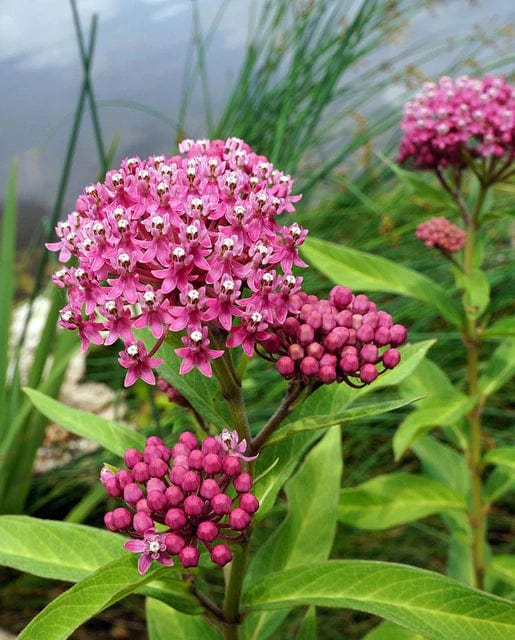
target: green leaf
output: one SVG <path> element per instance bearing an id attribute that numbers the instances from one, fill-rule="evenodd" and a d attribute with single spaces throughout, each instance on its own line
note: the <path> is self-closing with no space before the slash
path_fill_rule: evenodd
<path id="1" fill-rule="evenodd" d="M 376 477 L 354 488 L 342 490 L 340 495 L 339 514 L 340 521 L 360 529 L 375 530 L 382 530 L 448 510 L 465 509 L 465 500 L 445 485 L 431 478 L 399 472 Z"/>
<path id="2" fill-rule="evenodd" d="M 143 435 L 115 422 L 87 412 L 69 407 L 47 396 L 36 390 L 26 388 L 25 392 L 29 397 L 36 408 L 45 416 L 75 434 L 92 440 L 121 457 L 128 448 L 144 449 L 145 439 Z"/>
<path id="3" fill-rule="evenodd" d="M 362 291 L 376 291 L 389 292 L 407 296 L 427 303 L 434 307 L 450 322 L 457 327 L 461 327 L 463 323 L 462 312 L 445 290 L 430 279 L 413 270 L 381 257 L 362 252 L 355 249 L 314 238 L 308 238 L 300 250 L 308 262 L 334 282 L 337 274 L 338 281 L 343 282 L 352 289 Z"/>
<path id="4" fill-rule="evenodd" d="M 421 395 L 425 393 L 428 397 L 442 395 L 450 395 L 456 393 L 456 389 L 452 384 L 447 375 L 439 366 L 430 359 L 423 359 L 410 376 L 401 381 L 400 388 L 402 395 L 407 396 Z"/>
<path id="5" fill-rule="evenodd" d="M 306 605 L 315 605 L 325 607 L 345 607 L 368 612 L 385 618 L 434 640 L 505 640 L 515 635 L 515 606 L 509 601 L 464 586 L 444 576 L 417 568 L 387 563 L 349 560 L 345 561 L 334 560 L 303 567 L 298 567 L 270 575 L 249 589 L 245 595 L 244 601 L 251 611 L 258 609 L 275 609 Z"/>
<path id="6" fill-rule="evenodd" d="M 484 457 L 483 460 L 485 464 L 493 464 L 507 467 L 515 473 L 515 446 L 509 446 L 507 447 L 501 447 L 493 449 L 487 452 Z"/>
<path id="7" fill-rule="evenodd" d="M 479 381 L 479 389 L 482 396 L 488 396 L 500 389 L 503 385 L 507 383 L 515 373 L 515 340 L 511 340 L 503 343 L 496 349 L 487 364 L 484 372 Z"/>
<path id="8" fill-rule="evenodd" d="M 427 173 L 421 177 L 415 172 L 404 169 L 382 154 L 377 154 L 380 159 L 386 164 L 397 177 L 403 185 L 409 189 L 413 194 L 431 203 L 447 207 L 454 206 L 454 203 L 447 193 L 441 187 L 433 186 Z"/>
<path id="9" fill-rule="evenodd" d="M 69 581 L 78 581 L 115 558 L 128 554 L 123 547 L 124 538 L 116 534 L 84 525 L 53 521 L 18 515 L 0 515 L 0 564 L 41 577 Z"/>
<path id="10" fill-rule="evenodd" d="M 515 316 L 511 316 L 507 317 L 501 318 L 488 327 L 484 329 L 481 335 L 490 338 L 515 338 Z"/>
<path id="11" fill-rule="evenodd" d="M 399 399 L 355 407 L 337 413 L 307 416 L 290 422 L 284 427 L 276 432 L 267 443 L 267 445 L 283 440 L 299 433 L 310 431 L 315 431 L 329 427 L 337 426 L 349 422 L 386 413 L 408 405 L 420 399 L 421 398 L 412 398 L 410 399 Z"/>
<path id="12" fill-rule="evenodd" d="M 423 401 L 420 407 L 411 412 L 398 427 L 393 439 L 393 448 L 396 461 L 400 458 L 416 439 L 435 427 L 449 427 L 453 425 L 470 411 L 476 402 L 476 398 L 469 398 L 457 392 L 447 396 L 435 396 Z"/>
<path id="13" fill-rule="evenodd" d="M 174 347 L 183 346 L 178 335 L 170 335 L 170 341 L 175 341 L 175 345 L 166 342 L 159 348 L 158 355 L 165 361 L 157 368 L 158 372 L 184 396 L 195 410 L 208 422 L 216 426 L 221 431 L 223 427 L 231 429 L 231 424 L 227 406 L 223 401 L 218 384 L 215 377 L 208 378 L 195 369 L 184 375 L 179 375 L 179 369 L 182 359 L 174 353 Z M 156 342 L 148 330 L 143 337 L 147 348 Z"/>
<path id="14" fill-rule="evenodd" d="M 6 566 L 45 578 L 74 582 L 81 580 L 114 559 L 128 556 L 128 552 L 123 548 L 124 538 L 118 534 L 84 525 L 38 519 L 33 517 L 13 515 L 0 516 L 0 565 Z M 155 581 L 141 588 L 141 592 L 172 604 L 182 611 L 196 613 L 202 610 L 197 601 L 190 593 L 188 584 L 178 580 L 175 573 L 173 579 Z"/>
<path id="15" fill-rule="evenodd" d="M 515 489 L 515 473 L 510 467 L 502 466 L 497 466 L 488 477 L 484 485 L 484 497 L 486 502 L 494 502 Z"/>
<path id="16" fill-rule="evenodd" d="M 0 298 L 2 302 L 0 308 L 0 423 L 3 433 L 8 415 L 7 388 L 7 366 L 9 351 L 9 337 L 13 299 L 14 271 L 16 256 L 16 220 L 17 216 L 16 193 L 16 187 L 18 163 L 15 159 L 12 163 L 8 181 L 5 200 L 3 208 L 2 224 L 0 236 Z"/>
<path id="17" fill-rule="evenodd" d="M 469 495 L 470 482 L 470 478 L 467 465 L 464 456 L 448 445 L 441 442 L 430 436 L 420 437 L 412 446 L 412 449 L 421 461 L 424 474 L 447 485 L 461 496 L 465 497 Z"/>
<path id="18" fill-rule="evenodd" d="M 342 470 L 341 447 L 341 434 L 336 430 L 329 430 L 315 447 L 309 452 L 297 473 L 290 479 L 285 488 L 289 504 L 289 511 L 282 523 L 260 548 L 249 567 L 246 578 L 246 585 L 253 583 L 264 574 L 284 568 L 303 564 L 307 555 L 316 560 L 327 558 L 332 546 L 336 526 L 339 490 Z M 317 540 L 316 548 L 312 547 L 315 536 Z"/>
<path id="19" fill-rule="evenodd" d="M 149 640 L 168 640 L 172 638 L 175 640 L 221 640 L 222 636 L 218 630 L 207 622 L 204 618 L 198 616 L 186 615 L 175 610 L 162 602 L 147 597 L 145 607 Z"/>
<path id="20" fill-rule="evenodd" d="M 515 555 L 504 554 L 495 556 L 491 559 L 490 569 L 495 576 L 501 579 L 505 582 L 515 587 Z"/>
<path id="21" fill-rule="evenodd" d="M 128 554 L 102 567 L 52 601 L 45 609 L 34 618 L 18 637 L 21 640 L 61 640 L 69 637 L 75 629 L 92 617 L 157 577 L 165 570 L 170 570 L 160 566 L 150 568 L 148 572 L 142 576 L 137 572 L 135 554 Z"/>
<path id="22" fill-rule="evenodd" d="M 327 559 L 331 550 L 336 529 L 337 519 L 338 493 L 342 474 L 341 436 L 338 430 L 329 430 L 316 446 L 311 450 L 297 473 L 286 485 L 289 508 L 288 514 L 281 524 L 261 546 L 250 564 L 244 583 L 244 590 L 264 576 L 278 570 L 304 564 L 307 556 L 314 561 Z M 266 638 L 272 633 L 285 616 L 284 612 L 279 614 L 264 613 L 249 616 L 244 623 L 245 637 L 254 640 Z"/>
<path id="23" fill-rule="evenodd" d="M 424 640 L 424 637 L 407 629 L 405 629 L 392 622 L 383 621 L 369 632 L 362 640 Z"/>
<path id="24" fill-rule="evenodd" d="M 487 278 L 484 272 L 479 269 L 474 269 L 466 275 L 459 271 L 459 276 L 458 280 L 460 288 L 464 289 L 463 302 L 469 313 L 476 318 L 477 318 L 484 312 L 488 305 L 490 300 L 490 286 Z"/>
<path id="25" fill-rule="evenodd" d="M 299 630 L 296 634 L 296 640 L 317 640 L 316 609 L 315 607 L 309 607 L 304 617 L 301 628 Z"/>
<path id="26" fill-rule="evenodd" d="M 306 451 L 321 435 L 316 432 L 308 432 L 299 434 L 265 448 L 260 454 L 255 463 L 256 476 L 253 491 L 260 503 L 260 507 L 255 516 L 255 521 L 260 521 L 267 515 L 275 502 L 277 495 L 286 481 L 292 474 Z"/>

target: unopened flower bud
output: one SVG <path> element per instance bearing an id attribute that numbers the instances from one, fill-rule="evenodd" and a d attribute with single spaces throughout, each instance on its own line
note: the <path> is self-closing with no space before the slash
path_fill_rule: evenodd
<path id="1" fill-rule="evenodd" d="M 210 555 L 212 561 L 220 566 L 224 566 L 232 560 L 233 556 L 229 548 L 224 544 L 217 544 L 212 548 Z"/>
<path id="2" fill-rule="evenodd" d="M 401 354 L 397 349 L 393 348 L 389 349 L 383 353 L 382 358 L 383 364 L 386 369 L 391 369 L 398 365 L 401 359 Z"/>

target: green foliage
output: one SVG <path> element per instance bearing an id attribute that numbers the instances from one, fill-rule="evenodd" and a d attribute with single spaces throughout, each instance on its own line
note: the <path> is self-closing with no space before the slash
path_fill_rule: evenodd
<path id="1" fill-rule="evenodd" d="M 285 487 L 289 505 L 288 514 L 282 523 L 258 550 L 250 565 L 245 578 L 244 588 L 254 584 L 263 577 L 283 569 L 294 567 L 304 564 L 307 557 L 314 561 L 327 559 L 331 550 L 336 529 L 338 494 L 341 481 L 342 464 L 340 434 L 335 430 L 329 430 L 315 447 L 307 455 L 302 466 L 292 478 L 287 482 Z M 269 637 L 288 612 L 251 614 L 244 622 L 243 629 L 246 636 L 250 639 L 262 639 Z"/>
<path id="2" fill-rule="evenodd" d="M 33 389 L 25 389 L 25 391 L 37 409 L 51 420 L 64 427 L 72 433 L 92 440 L 121 457 L 128 448 L 143 448 L 145 444 L 145 437 L 123 425 L 81 410 L 71 408 Z"/>
<path id="3" fill-rule="evenodd" d="M 493 464 L 507 467 L 515 472 L 515 445 L 510 447 L 501 447 L 488 451 L 483 458 L 485 464 Z"/>
<path id="4" fill-rule="evenodd" d="M 9 330 L 13 300 L 14 273 L 16 238 L 16 224 L 17 210 L 16 197 L 17 161 L 13 161 L 10 172 L 4 205 L 1 231 L 0 262 L 0 272 L 2 276 L 0 280 L 0 299 L 2 303 L 0 313 L 0 432 L 4 433 L 8 429 L 8 425 L 7 380 L 9 344 Z"/>
<path id="5" fill-rule="evenodd" d="M 109 562 L 118 557 L 127 555 L 123 547 L 123 538 L 116 534 L 89 526 L 46 520 L 25 516 L 6 516 L 0 516 L 0 561 L 2 565 L 10 567 L 46 578 L 69 581 L 79 581 Z"/>
<path id="6" fill-rule="evenodd" d="M 308 237 L 301 250 L 310 265 L 316 268 L 334 282 L 336 278 L 351 289 L 359 291 L 377 291 L 394 293 L 410 297 L 424 302 L 438 309 L 447 320 L 457 327 L 461 326 L 463 321 L 460 310 L 445 291 L 428 277 L 408 268 L 395 263 L 385 258 L 323 240 Z"/>
<path id="7" fill-rule="evenodd" d="M 440 482 L 423 476 L 399 472 L 376 477 L 355 488 L 343 489 L 340 494 L 339 517 L 340 521 L 358 528 L 372 530 L 381 530 L 423 518 L 430 515 L 452 510 L 465 510 L 464 498 Z"/>
<path id="8" fill-rule="evenodd" d="M 39 614 L 25 628 L 18 637 L 22 640 L 28 640 L 36 638 L 40 640 L 61 640 L 69 637 L 73 631 L 90 618 L 159 576 L 165 570 L 161 566 L 151 568 L 143 577 L 136 571 L 135 564 L 136 558 L 126 553 L 124 557 L 114 560 L 98 569 L 55 599 Z"/>
<path id="9" fill-rule="evenodd" d="M 515 340 L 509 340 L 499 345 L 490 358 L 479 380 L 479 389 L 481 394 L 486 397 L 492 394 L 501 388 L 512 378 L 515 373 Z"/>
<path id="10" fill-rule="evenodd" d="M 401 627 L 394 623 L 385 621 L 378 625 L 362 639 L 365 640 L 424 640 L 423 636 Z"/>
<path id="11" fill-rule="evenodd" d="M 150 598 L 146 598 L 145 608 L 149 640 L 167 640 L 172 637 L 175 640 L 192 640 L 196 639 L 209 640 L 220 640 L 222 637 L 219 631 L 199 616 L 188 615 L 175 610 L 161 601 Z"/>
<path id="12" fill-rule="evenodd" d="M 327 607 L 348 607 L 376 614 L 434 640 L 504 640 L 515 632 L 515 606 L 508 601 L 466 587 L 441 575 L 416 568 L 380 562 L 334 560 L 288 570 L 268 576 L 260 582 L 252 586 L 244 596 L 244 602 L 252 612 L 257 609 L 275 609 L 303 605 L 313 605 Z"/>
<path id="13" fill-rule="evenodd" d="M 407 406 L 419 399 L 417 397 L 412 399 L 401 399 L 377 403 L 355 407 L 339 412 L 320 415 L 307 416 L 288 422 L 286 426 L 279 430 L 272 436 L 268 442 L 270 444 L 283 440 L 290 437 L 295 434 L 319 430 L 324 428 L 338 426 L 358 419 L 362 419 L 379 415 Z"/>
<path id="14" fill-rule="evenodd" d="M 478 400 L 475 398 L 471 398 L 455 392 L 449 395 L 437 395 L 422 401 L 421 406 L 410 413 L 400 424 L 393 439 L 393 447 L 396 461 L 398 460 L 418 437 L 425 434 L 434 427 L 439 427 L 443 428 L 452 426 L 468 413 Z"/>

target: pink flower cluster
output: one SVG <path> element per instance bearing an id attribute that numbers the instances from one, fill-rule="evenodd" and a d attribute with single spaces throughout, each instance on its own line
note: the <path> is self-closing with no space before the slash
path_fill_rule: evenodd
<path id="1" fill-rule="evenodd" d="M 211 348 L 208 328 L 217 328 L 227 348 L 241 346 L 250 356 L 259 333 L 284 321 L 291 308 L 290 295 L 299 290 L 302 279 L 291 274 L 293 266 L 306 266 L 297 253 L 307 234 L 297 223 L 281 226 L 276 219 L 281 213 L 294 211 L 294 203 L 301 197 L 292 195 L 293 181 L 239 139 L 230 137 L 227 141 L 185 140 L 179 146 L 182 155 L 125 159 L 119 169 L 107 172 L 104 182 L 88 186 L 76 202 L 76 209 L 56 229 L 59 240 L 46 246 L 59 252 L 59 260 L 65 263 L 74 256 L 77 266 L 60 268 L 52 279 L 68 293 L 68 303 L 61 311 L 61 326 L 78 330 L 84 351 L 90 343 L 110 345 L 120 338 L 125 345 L 118 362 L 127 369 L 125 385 L 130 386 L 139 378 L 154 384 L 155 378 L 152 369 L 161 362 L 153 357 L 168 332 L 185 331 L 182 348 L 175 350 L 182 359 L 180 371 L 183 375 L 196 366 L 206 377 L 212 374 L 210 360 L 222 356 L 223 348 Z M 148 327 L 157 341 L 148 353 L 143 343 L 135 338 L 134 330 Z"/>
<path id="2" fill-rule="evenodd" d="M 464 247 L 465 243 L 466 235 L 464 231 L 444 217 L 434 217 L 418 226 L 415 234 L 418 239 L 423 241 L 427 247 L 431 248 L 435 247 L 445 252 L 450 253 L 458 252 Z"/>
<path id="3" fill-rule="evenodd" d="M 360 386 L 371 383 L 381 373 L 396 366 L 400 360 L 400 353 L 395 347 L 405 342 L 408 333 L 403 325 L 393 323 L 391 315 L 381 310 L 363 294 L 355 295 L 345 287 L 336 285 L 331 291 L 328 300 L 320 300 L 315 296 L 301 292 L 291 297 L 296 310 L 289 314 L 283 325 L 273 333 L 260 337 L 260 346 L 275 359 L 278 372 L 287 379 L 300 379 L 307 383 L 313 380 L 324 384 L 344 381 L 351 386 Z"/>
<path id="4" fill-rule="evenodd" d="M 432 169 L 449 166 L 465 166 L 465 153 L 473 157 L 503 157 L 510 162 L 515 153 L 515 88 L 507 83 L 503 77 L 488 76 L 483 79 L 461 76 L 454 80 L 444 76 L 436 83 L 427 81 L 423 86 L 423 91 L 412 101 L 406 103 L 401 127 L 404 133 L 400 146 L 398 161 L 402 163 L 412 162 L 417 169 Z"/>
<path id="5" fill-rule="evenodd" d="M 107 467 L 102 468 L 101 481 L 108 495 L 123 499 L 127 505 L 106 513 L 104 520 L 109 530 L 128 534 L 132 539 L 124 544 L 126 549 L 140 554 L 138 571 L 145 574 L 153 559 L 164 565 L 173 565 L 175 555 L 184 568 L 197 566 L 200 558 L 199 545 L 205 546 L 213 563 L 223 566 L 232 560 L 232 553 L 228 544 L 245 540 L 253 515 L 260 505 L 251 491 L 252 477 L 241 469 L 241 460 L 249 461 L 256 458 L 245 456 L 246 441 L 238 441 L 237 432 L 224 429 L 219 436 L 206 438 L 201 445 L 192 432 L 182 432 L 177 443 L 170 450 L 159 437 L 148 437 L 143 452 L 133 449 L 126 450 L 124 460 L 127 468 L 115 472 Z"/>

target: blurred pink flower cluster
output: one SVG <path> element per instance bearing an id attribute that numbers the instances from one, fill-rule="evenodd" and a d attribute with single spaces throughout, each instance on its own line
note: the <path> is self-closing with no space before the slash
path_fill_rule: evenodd
<path id="1" fill-rule="evenodd" d="M 515 88 L 507 83 L 503 77 L 488 76 L 483 79 L 462 76 L 455 79 L 445 76 L 436 83 L 428 82 L 424 83 L 422 92 L 405 104 L 401 127 L 404 133 L 400 146 L 398 162 L 412 164 L 419 169 L 432 169 L 450 166 L 463 167 L 468 156 L 472 158 L 502 157 L 509 162 L 515 154 Z"/>
<path id="2" fill-rule="evenodd" d="M 128 449 L 123 457 L 127 468 L 115 471 L 104 466 L 101 473 L 101 481 L 108 495 L 123 499 L 127 505 L 106 513 L 104 520 L 109 530 L 128 534 L 132 539 L 124 544 L 125 548 L 140 555 L 138 566 L 140 573 L 145 573 L 153 560 L 165 565 L 174 565 L 174 555 L 185 568 L 199 565 L 201 544 L 208 551 L 213 562 L 222 566 L 231 561 L 232 553 L 228 544 L 245 540 L 253 515 L 259 507 L 258 501 L 250 491 L 252 484 L 252 477 L 241 469 L 241 460 L 252 461 L 257 456 L 245 456 L 246 440 L 239 441 L 237 432 L 224 429 L 219 436 L 208 437 L 201 444 L 192 432 L 183 432 L 172 448 L 167 447 L 160 438 L 153 436 L 147 439 L 144 450 Z"/>
<path id="3" fill-rule="evenodd" d="M 53 279 L 57 286 L 67 289 L 68 303 L 61 311 L 61 326 L 78 330 L 84 350 L 90 343 L 110 345 L 120 338 L 125 345 L 118 362 L 127 369 L 125 383 L 127 387 L 140 378 L 149 383 L 156 382 L 152 369 L 161 362 L 153 357 L 168 332 L 184 331 L 183 347 L 175 351 L 182 359 L 180 372 L 184 374 L 196 366 L 205 376 L 211 376 L 211 360 L 222 355 L 224 347 L 242 346 L 247 354 L 252 355 L 256 337 L 269 327 L 281 324 L 291 309 L 290 295 L 299 290 L 302 278 L 292 274 L 292 266 L 306 266 L 297 253 L 307 234 L 297 223 L 281 226 L 276 220 L 282 213 L 294 211 L 294 203 L 301 197 L 292 195 L 293 181 L 240 139 L 230 138 L 225 140 L 184 140 L 179 147 L 182 155 L 125 159 L 118 170 L 108 171 L 104 182 L 90 185 L 77 200 L 76 209 L 56 229 L 59 240 L 46 246 L 58 252 L 61 263 L 76 258 L 76 266 L 59 268 Z M 142 341 L 136 339 L 133 330 L 148 327 L 157 341 L 148 353 Z M 208 327 L 218 329 L 226 343 L 211 349 Z"/>
<path id="4" fill-rule="evenodd" d="M 273 334 L 266 335 L 259 341 L 262 347 L 276 362 L 276 370 L 287 379 L 301 379 L 308 383 L 313 380 L 321 384 L 343 381 L 352 386 L 360 386 L 371 383 L 381 373 L 396 366 L 400 361 L 400 353 L 395 347 L 405 342 L 407 335 L 405 326 L 393 323 L 391 315 L 381 310 L 363 294 L 355 295 L 346 287 L 334 286 L 327 301 L 302 292 L 291 297 L 296 309 Z"/>
<path id="5" fill-rule="evenodd" d="M 429 220 L 419 225 L 416 231 L 416 237 L 424 242 L 426 246 L 430 248 L 435 247 L 447 253 L 454 253 L 459 251 L 465 246 L 466 235 L 464 231 L 444 217 L 434 217 Z"/>

